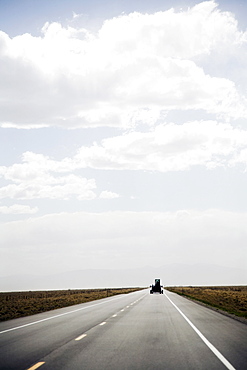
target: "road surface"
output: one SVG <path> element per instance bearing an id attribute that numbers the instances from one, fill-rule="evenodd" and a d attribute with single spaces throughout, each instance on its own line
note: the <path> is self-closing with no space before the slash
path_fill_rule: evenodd
<path id="1" fill-rule="evenodd" d="M 111 369 L 117 370 L 126 369 L 173 369 L 177 370 L 182 369 L 208 369 L 246 369 L 247 361 L 247 325 L 165 290 L 163 295 L 157 294 L 150 295 L 148 290 L 144 290 L 126 295 L 120 295 L 23 318 L 0 323 L 0 370 L 50 369 L 54 370 Z"/>

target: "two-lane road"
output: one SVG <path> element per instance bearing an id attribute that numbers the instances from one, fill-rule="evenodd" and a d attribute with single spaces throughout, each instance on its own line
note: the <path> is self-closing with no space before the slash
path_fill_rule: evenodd
<path id="1" fill-rule="evenodd" d="M 71 370 L 92 369 L 208 369 L 246 369 L 247 359 L 247 326 L 241 323 L 172 293 L 165 291 L 163 295 L 155 294 L 151 295 L 145 290 L 126 295 L 122 295 L 48 312 L 33 316 L 0 323 L 0 369 L 14 369 L 18 370 L 33 369 Z"/>

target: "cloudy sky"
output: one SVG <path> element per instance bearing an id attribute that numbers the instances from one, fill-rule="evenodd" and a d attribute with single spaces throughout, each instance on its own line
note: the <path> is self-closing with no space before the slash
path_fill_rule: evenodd
<path id="1" fill-rule="evenodd" d="M 1 276 L 20 274 L 47 274 L 84 269 L 123 269 L 179 263 L 192 265 L 202 263 L 242 269 L 246 268 L 247 220 L 247 68 L 247 5 L 245 1 L 224 0 L 203 2 L 186 0 L 89 0 L 0 0 L 0 272 Z"/>

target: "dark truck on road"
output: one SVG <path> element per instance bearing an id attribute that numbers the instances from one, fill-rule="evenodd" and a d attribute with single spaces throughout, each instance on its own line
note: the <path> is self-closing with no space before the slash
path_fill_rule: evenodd
<path id="1" fill-rule="evenodd" d="M 155 284 L 151 286 L 149 287 L 151 287 L 150 294 L 157 293 L 163 294 L 163 290 L 162 287 L 164 286 L 160 285 L 160 279 L 155 279 Z"/>

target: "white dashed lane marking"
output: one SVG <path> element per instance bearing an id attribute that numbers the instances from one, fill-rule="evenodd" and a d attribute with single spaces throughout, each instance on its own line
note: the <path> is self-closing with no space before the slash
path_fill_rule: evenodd
<path id="1" fill-rule="evenodd" d="M 78 341 L 82 339 L 87 336 L 87 334 L 83 334 L 81 335 L 74 340 Z"/>

